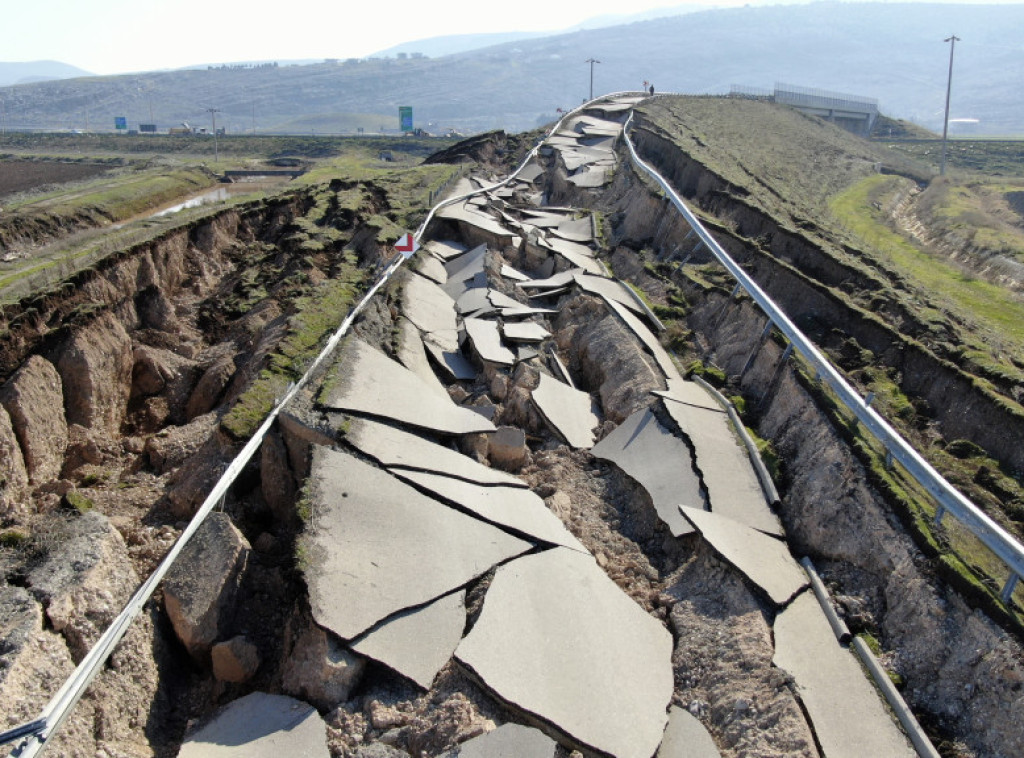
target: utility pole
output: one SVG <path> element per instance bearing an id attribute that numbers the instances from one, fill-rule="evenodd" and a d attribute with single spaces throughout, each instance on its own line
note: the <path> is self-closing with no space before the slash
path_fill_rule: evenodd
<path id="1" fill-rule="evenodd" d="M 942 145 L 942 154 L 940 170 L 940 176 L 945 175 L 947 152 L 947 141 L 949 117 L 951 89 L 951 84 L 953 68 L 953 59 L 955 47 L 955 43 L 961 39 L 953 35 L 943 41 L 951 43 L 950 50 L 949 67 L 947 83 L 947 87 Z"/>
<path id="2" fill-rule="evenodd" d="M 593 101 L 594 93 L 593 85 L 594 63 L 599 64 L 602 62 L 593 58 L 590 58 L 585 61 L 590 64 L 590 95 L 589 99 Z"/>
<path id="3" fill-rule="evenodd" d="M 209 108 L 205 110 L 211 114 L 215 149 L 215 163 L 219 163 L 219 155 L 217 139 L 216 118 L 216 113 L 220 112 L 220 109 Z"/>

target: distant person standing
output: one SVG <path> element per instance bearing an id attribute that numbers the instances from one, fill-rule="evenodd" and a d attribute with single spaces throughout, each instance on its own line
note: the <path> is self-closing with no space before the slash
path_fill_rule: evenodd
<path id="1" fill-rule="evenodd" d="M 655 88 L 653 84 L 652 83 L 649 87 L 649 92 L 652 97 L 655 93 Z"/>

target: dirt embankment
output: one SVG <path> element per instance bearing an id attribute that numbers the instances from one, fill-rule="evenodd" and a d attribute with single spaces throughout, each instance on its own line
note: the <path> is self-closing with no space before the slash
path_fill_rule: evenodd
<path id="1" fill-rule="evenodd" d="M 1020 386 L 993 383 L 999 393 L 971 373 L 956 350 L 955 335 L 940 325 L 923 323 L 894 297 L 894 279 L 883 271 L 872 277 L 860 267 L 840 261 L 798 230 L 780 228 L 778 222 L 749 204 L 722 180 L 688 157 L 656 133 L 641 127 L 635 133 L 639 149 L 683 195 L 718 220 L 717 239 L 804 331 L 843 364 L 844 346 L 851 340 L 874 353 L 875 359 L 893 370 L 904 393 L 919 401 L 914 404 L 924 423 L 935 421 L 944 439 L 968 439 L 1012 471 L 1024 471 L 1024 449 L 1013 441 L 1024 437 L 1024 414 L 1019 410 Z M 851 364 L 842 366 L 851 371 L 858 367 Z"/>
<path id="2" fill-rule="evenodd" d="M 362 220 L 382 211 L 378 188 L 366 187 L 362 209 L 343 208 L 329 198 L 300 193 L 223 212 L 169 232 L 142 246 L 113 255 L 55 291 L 4 309 L 0 337 L 0 606 L 2 615 L 0 711 L 4 728 L 33 718 L 168 549 L 240 443 L 221 425 L 229 412 L 247 398 L 268 369 L 303 357 L 290 349 L 284 357 L 276 353 L 299 329 L 299 304 L 306 295 L 315 300 L 332 277 L 355 270 L 357 252 L 364 267 L 376 264 L 378 252 L 372 231 Z M 188 720 L 202 712 L 217 695 L 237 691 L 236 679 L 217 682 L 204 664 L 185 653 L 157 599 L 142 615 L 58 738 L 57 752 L 65 755 L 174 756 Z M 283 491 L 288 454 L 262 456 L 276 486 L 263 495 L 257 466 L 228 495 L 224 505 L 242 530 L 248 572 L 238 579 L 237 598 L 262 613 L 237 615 L 236 630 L 258 650 L 280 654 L 289 607 L 281 600 L 297 595 L 290 538 L 294 523 L 274 516 L 282 496 L 292 510 L 295 492 Z M 332 243 L 323 247 L 308 236 L 318 227 L 327 230 Z M 238 642 L 227 652 L 244 658 L 250 648 Z M 300 335 L 315 345 L 321 332 Z"/>
<path id="3" fill-rule="evenodd" d="M 905 680 L 904 694 L 946 755 L 1014 755 L 1024 750 L 1024 738 L 1013 716 L 1024 704 L 1024 653 L 1018 641 L 938 579 L 933 560 L 922 555 L 859 461 L 789 363 L 781 363 L 783 348 L 771 340 L 759 340 L 767 320 L 748 299 L 733 300 L 725 290 L 698 285 L 679 275 L 671 278 L 692 305 L 687 322 L 702 358 L 722 368 L 745 398 L 758 433 L 773 443 L 782 461 L 782 519 L 795 554 L 808 554 L 827 578 L 843 616 L 854 632 L 868 632 L 880 640 L 887 664 Z M 635 251 L 646 250 L 649 258 L 692 247 L 685 225 L 669 220 L 677 215 L 666 202 L 646 190 L 631 168 L 623 167 L 599 206 L 609 219 L 612 242 L 624 247 L 613 258 L 616 272 L 652 293 L 665 286 Z M 823 323 L 841 323 L 852 332 L 863 319 L 828 295 L 822 287 L 719 228 L 712 233 L 752 271 L 769 293 L 806 318 L 809 307 Z M 902 366 L 908 388 L 924 394 L 930 381 L 944 388 L 946 403 L 957 408 L 992 408 L 992 402 L 958 383 L 963 380 L 922 349 L 904 349 Z M 724 202 L 700 193 L 716 187 L 715 181 L 682 156 L 658 152 L 672 149 L 641 138 L 648 157 L 668 168 L 697 196 L 698 204 Z M 955 426 L 952 416 L 946 422 L 949 434 L 986 439 L 982 429 Z M 981 424 L 997 424 L 998 412 L 992 412 Z"/>

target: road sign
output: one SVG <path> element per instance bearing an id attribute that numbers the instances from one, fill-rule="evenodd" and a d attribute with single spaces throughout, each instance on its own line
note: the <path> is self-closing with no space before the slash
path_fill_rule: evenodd
<path id="1" fill-rule="evenodd" d="M 399 106 L 400 130 L 403 132 L 408 132 L 413 131 L 413 108 L 410 106 Z"/>
<path id="2" fill-rule="evenodd" d="M 126 117 L 122 116 L 118 116 L 114 118 L 115 122 L 115 130 L 127 130 L 127 121 Z"/>
<path id="3" fill-rule="evenodd" d="M 400 252 L 405 258 L 409 258 L 415 253 L 419 246 L 415 241 L 411 233 L 406 233 L 396 242 L 395 247 L 396 251 Z"/>

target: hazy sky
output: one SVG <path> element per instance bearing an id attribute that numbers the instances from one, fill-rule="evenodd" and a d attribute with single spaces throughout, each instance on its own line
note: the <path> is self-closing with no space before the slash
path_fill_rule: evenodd
<path id="1" fill-rule="evenodd" d="M 6 0 L 2 15 L 3 28 L 0 61 L 11 62 L 58 60 L 97 74 L 109 74 L 221 62 L 362 57 L 407 41 L 450 34 L 510 31 L 558 31 L 603 14 L 636 13 L 654 8 L 685 5 L 726 7 L 757 3 L 746 0 L 416 0 L 286 0 L 282 3 L 250 0 Z M 1018 3 L 1024 0 L 993 0 Z"/>

